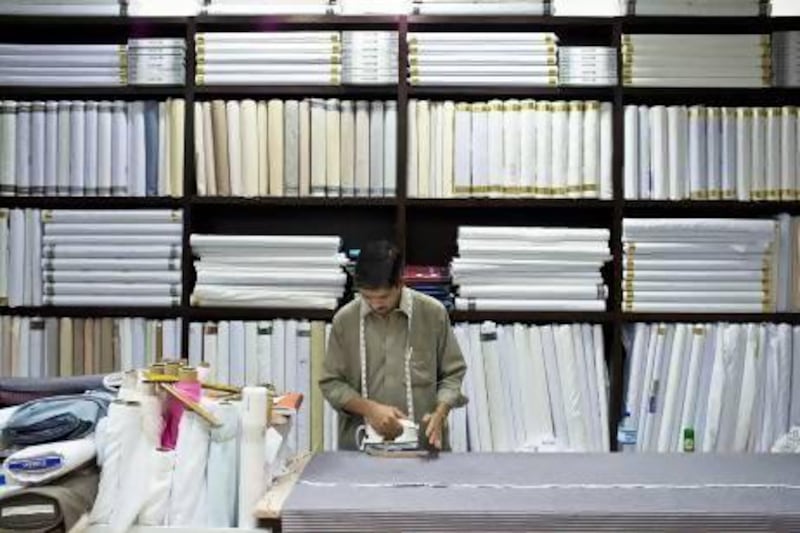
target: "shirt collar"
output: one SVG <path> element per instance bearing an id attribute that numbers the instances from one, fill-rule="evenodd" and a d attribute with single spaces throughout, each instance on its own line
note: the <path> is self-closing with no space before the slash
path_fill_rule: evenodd
<path id="1" fill-rule="evenodd" d="M 411 317 L 413 304 L 413 295 L 408 287 L 403 287 L 401 291 L 400 301 L 396 310 L 404 313 L 407 317 Z M 368 304 L 362 299 L 360 299 L 360 316 L 363 318 L 372 312 L 372 311 Z"/>

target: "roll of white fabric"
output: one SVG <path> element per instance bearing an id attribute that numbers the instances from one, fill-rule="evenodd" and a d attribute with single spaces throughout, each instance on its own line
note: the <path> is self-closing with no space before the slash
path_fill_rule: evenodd
<path id="1" fill-rule="evenodd" d="M 706 128 L 706 146 L 707 150 L 706 159 L 706 170 L 708 185 L 708 199 L 722 199 L 722 180 L 721 173 L 722 169 L 721 136 L 721 110 L 717 107 L 707 107 Z"/>
<path id="2" fill-rule="evenodd" d="M 245 387 L 242 394 L 241 441 L 239 475 L 238 520 L 239 527 L 255 527 L 256 520 L 253 513 L 255 505 L 268 486 L 269 481 L 266 477 L 264 450 L 267 422 L 266 417 L 268 396 L 266 388 L 260 387 Z"/>
<path id="3" fill-rule="evenodd" d="M 324 163 L 325 173 L 324 188 L 326 196 L 337 197 L 341 195 L 341 122 L 340 103 L 338 99 L 330 99 L 325 102 L 324 112 L 325 114 L 325 141 L 324 145 L 325 149 L 325 156 Z"/>
<path id="4" fill-rule="evenodd" d="M 207 518 L 204 525 L 211 527 L 235 527 L 237 517 L 236 500 L 238 488 L 238 478 L 237 465 L 239 442 L 240 423 L 239 418 L 239 406 L 232 403 L 221 403 L 209 402 L 208 406 L 210 410 L 222 424 L 222 427 L 211 429 L 206 476 Z"/>
<path id="5" fill-rule="evenodd" d="M 472 161 L 472 182 L 471 191 L 473 195 L 485 195 L 488 191 L 490 184 L 491 177 L 490 173 L 489 134 L 489 109 L 488 105 L 482 104 L 472 104 L 472 124 L 471 139 Z M 425 190 L 422 177 L 420 177 L 420 189 Z M 422 164 L 422 155 L 420 155 L 420 164 Z"/>
<path id="6" fill-rule="evenodd" d="M 142 412 L 140 406 L 126 403 L 114 402 L 109 407 L 109 412 L 103 423 L 103 429 L 97 431 L 98 463 L 102 468 L 98 495 L 93 507 L 90 518 L 92 523 L 108 524 L 115 512 L 115 508 L 124 497 L 122 490 L 124 483 L 122 477 L 127 465 L 134 459 L 133 453 L 142 425 Z"/>
<path id="7" fill-rule="evenodd" d="M 13 101 L 2 101 L 0 104 L 0 193 L 4 196 L 16 194 L 16 161 L 17 103 Z"/>
<path id="8" fill-rule="evenodd" d="M 638 145 L 640 137 L 639 128 L 639 114 L 638 107 L 633 105 L 625 106 L 624 123 L 625 140 L 624 151 L 624 195 L 626 199 L 644 199 L 640 194 L 638 188 L 640 179 L 639 175 L 640 167 L 638 158 L 640 150 Z"/>
<path id="9" fill-rule="evenodd" d="M 194 412 L 187 411 L 182 414 L 179 429 L 179 435 L 175 450 L 175 462 L 174 475 L 169 500 L 169 509 L 167 517 L 167 524 L 171 526 L 197 526 L 204 525 L 206 516 L 205 486 L 204 482 L 207 462 L 210 437 L 208 424 Z"/>

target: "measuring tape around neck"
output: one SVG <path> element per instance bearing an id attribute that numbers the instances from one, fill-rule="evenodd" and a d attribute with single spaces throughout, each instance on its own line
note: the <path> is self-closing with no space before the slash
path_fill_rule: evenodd
<path id="1" fill-rule="evenodd" d="M 407 409 L 406 414 L 413 423 L 415 419 L 410 366 L 410 362 L 413 354 L 413 348 L 410 341 L 411 333 L 411 323 L 412 317 L 410 311 L 407 320 L 408 329 L 404 357 L 404 377 L 406 392 Z M 369 399 L 367 376 L 367 359 L 365 333 L 365 314 L 359 310 L 359 349 L 361 372 L 361 394 L 364 399 Z M 368 305 L 363 299 L 359 305 Z"/>

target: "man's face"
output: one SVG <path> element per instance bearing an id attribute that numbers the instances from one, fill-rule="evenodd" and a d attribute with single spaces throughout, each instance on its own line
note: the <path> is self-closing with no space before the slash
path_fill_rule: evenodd
<path id="1" fill-rule="evenodd" d="M 401 295 L 402 285 L 391 287 L 374 289 L 364 288 L 360 289 L 359 291 L 362 298 L 374 312 L 381 316 L 385 316 L 398 306 Z"/>

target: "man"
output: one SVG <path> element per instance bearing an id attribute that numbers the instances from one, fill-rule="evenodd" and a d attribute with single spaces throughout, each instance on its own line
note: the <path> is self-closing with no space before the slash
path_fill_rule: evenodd
<path id="1" fill-rule="evenodd" d="M 424 432 L 420 437 L 436 448 L 449 448 L 445 425 L 450 408 L 463 406 L 466 401 L 460 391 L 466 368 L 466 364 L 451 328 L 448 313 L 438 301 L 404 286 L 402 279 L 403 261 L 398 249 L 385 240 L 367 244 L 362 248 L 355 270 L 355 284 L 360 295 L 334 315 L 320 386 L 325 398 L 340 412 L 339 427 L 339 449 L 356 449 L 355 430 L 365 421 L 386 439 L 394 439 L 402 433 L 401 419 L 409 417 L 410 408 L 406 383 L 406 358 L 411 356 L 408 362 L 414 418 Z M 366 361 L 366 375 L 362 376 L 362 352 Z"/>

